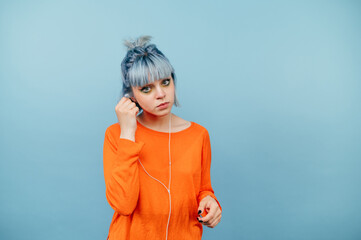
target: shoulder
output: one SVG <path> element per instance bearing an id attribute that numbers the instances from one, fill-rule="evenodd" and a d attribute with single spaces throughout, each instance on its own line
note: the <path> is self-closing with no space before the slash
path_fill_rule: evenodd
<path id="1" fill-rule="evenodd" d="M 198 139 L 204 142 L 208 142 L 210 141 L 210 137 L 207 129 L 203 126 L 202 125 L 195 122 L 191 122 L 192 124 L 190 130 L 191 133 L 194 137 L 194 139 Z"/>
<path id="2" fill-rule="evenodd" d="M 206 133 L 208 134 L 208 130 L 203 126 L 202 125 L 195 122 L 191 122 L 194 127 L 195 130 L 199 132 Z"/>
<path id="3" fill-rule="evenodd" d="M 207 129 L 203 126 L 197 123 L 192 121 L 188 121 L 180 117 L 173 114 L 173 116 L 174 122 L 172 119 L 172 124 L 174 123 L 174 126 L 177 130 L 186 130 L 188 129 L 195 133 L 199 134 L 200 133 L 204 133 L 208 134 L 208 133 Z"/>
<path id="4" fill-rule="evenodd" d="M 203 126 L 202 125 L 195 122 L 192 122 L 192 140 L 193 138 L 195 142 L 199 142 L 204 147 L 210 146 L 211 141 L 210 136 L 207 129 Z"/>
<path id="5" fill-rule="evenodd" d="M 116 136 L 120 136 L 120 126 L 118 122 L 113 124 L 109 126 L 108 126 L 105 132 L 105 135 L 109 137 L 116 138 Z"/>

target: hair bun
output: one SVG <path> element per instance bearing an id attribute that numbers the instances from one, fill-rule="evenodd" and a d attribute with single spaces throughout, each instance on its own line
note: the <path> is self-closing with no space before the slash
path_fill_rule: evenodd
<path id="1" fill-rule="evenodd" d="M 124 44 L 127 48 L 128 51 L 137 47 L 144 48 L 142 47 L 146 46 L 148 42 L 149 43 L 152 37 L 147 35 L 143 36 L 141 36 L 135 40 L 132 39 L 128 40 L 124 40 Z"/>

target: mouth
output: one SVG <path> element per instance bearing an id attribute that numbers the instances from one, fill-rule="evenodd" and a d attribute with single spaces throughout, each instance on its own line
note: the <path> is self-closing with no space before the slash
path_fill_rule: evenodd
<path id="1" fill-rule="evenodd" d="M 169 102 L 165 102 L 160 104 L 156 107 L 161 107 L 159 108 L 164 107 L 168 106 Z"/>

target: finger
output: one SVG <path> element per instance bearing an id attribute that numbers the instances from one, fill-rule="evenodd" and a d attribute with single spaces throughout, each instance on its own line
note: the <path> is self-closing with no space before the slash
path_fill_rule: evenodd
<path id="1" fill-rule="evenodd" d="M 200 203 L 197 211 L 199 211 L 197 213 L 198 215 L 203 213 L 205 209 L 205 206 L 206 202 L 205 201 L 201 201 Z"/>
<path id="2" fill-rule="evenodd" d="M 135 104 L 135 103 L 129 99 L 127 99 L 124 103 L 124 107 L 126 107 L 128 109 L 136 105 Z"/>
<path id="3" fill-rule="evenodd" d="M 209 221 L 209 223 L 207 225 L 212 228 L 216 226 L 219 222 L 221 218 L 221 214 L 218 214 L 216 217 Z"/>
<path id="4" fill-rule="evenodd" d="M 215 221 L 215 225 L 216 225 L 221 221 L 222 215 L 220 214 Z"/>
<path id="5" fill-rule="evenodd" d="M 117 102 L 116 108 L 122 108 L 122 106 L 126 105 L 126 104 L 129 99 L 124 97 L 122 98 L 121 99 L 118 103 Z"/>
<path id="6" fill-rule="evenodd" d="M 221 216 L 218 216 L 220 217 L 215 220 L 215 221 L 212 225 L 212 227 L 214 227 L 219 224 L 219 223 L 221 220 Z"/>
<path id="7" fill-rule="evenodd" d="M 134 104 L 136 103 L 134 103 L 128 99 L 126 100 L 122 103 L 119 104 L 119 106 L 117 106 L 120 111 L 127 111 L 132 109 L 137 106 Z"/>
<path id="8" fill-rule="evenodd" d="M 210 219 L 213 219 L 216 213 L 219 208 L 218 204 L 215 202 L 216 203 L 211 202 L 210 204 L 210 208 L 207 215 L 206 216 L 202 218 L 203 222 L 207 223 Z"/>
<path id="9" fill-rule="evenodd" d="M 120 101 L 118 102 L 122 104 L 123 103 L 127 101 L 128 100 L 130 99 L 126 97 L 122 97 Z"/>
<path id="10" fill-rule="evenodd" d="M 135 106 L 136 107 L 132 109 L 132 110 L 135 116 L 136 115 L 139 113 L 139 108 Z"/>
<path id="11" fill-rule="evenodd" d="M 204 222 L 204 225 L 209 226 L 211 226 L 217 218 L 219 216 L 215 216 L 213 217 L 207 221 Z"/>
<path id="12" fill-rule="evenodd" d="M 201 224 L 206 226 L 207 223 L 204 223 L 202 219 L 203 218 L 197 217 L 197 219 Z"/>

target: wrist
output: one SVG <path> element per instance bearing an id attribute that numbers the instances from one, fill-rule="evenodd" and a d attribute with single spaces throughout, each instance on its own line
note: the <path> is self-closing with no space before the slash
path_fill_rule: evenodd
<path id="1" fill-rule="evenodd" d="M 120 135 L 120 138 L 127 139 L 132 141 L 135 142 L 135 132 L 130 131 L 124 132 L 122 131 Z"/>

